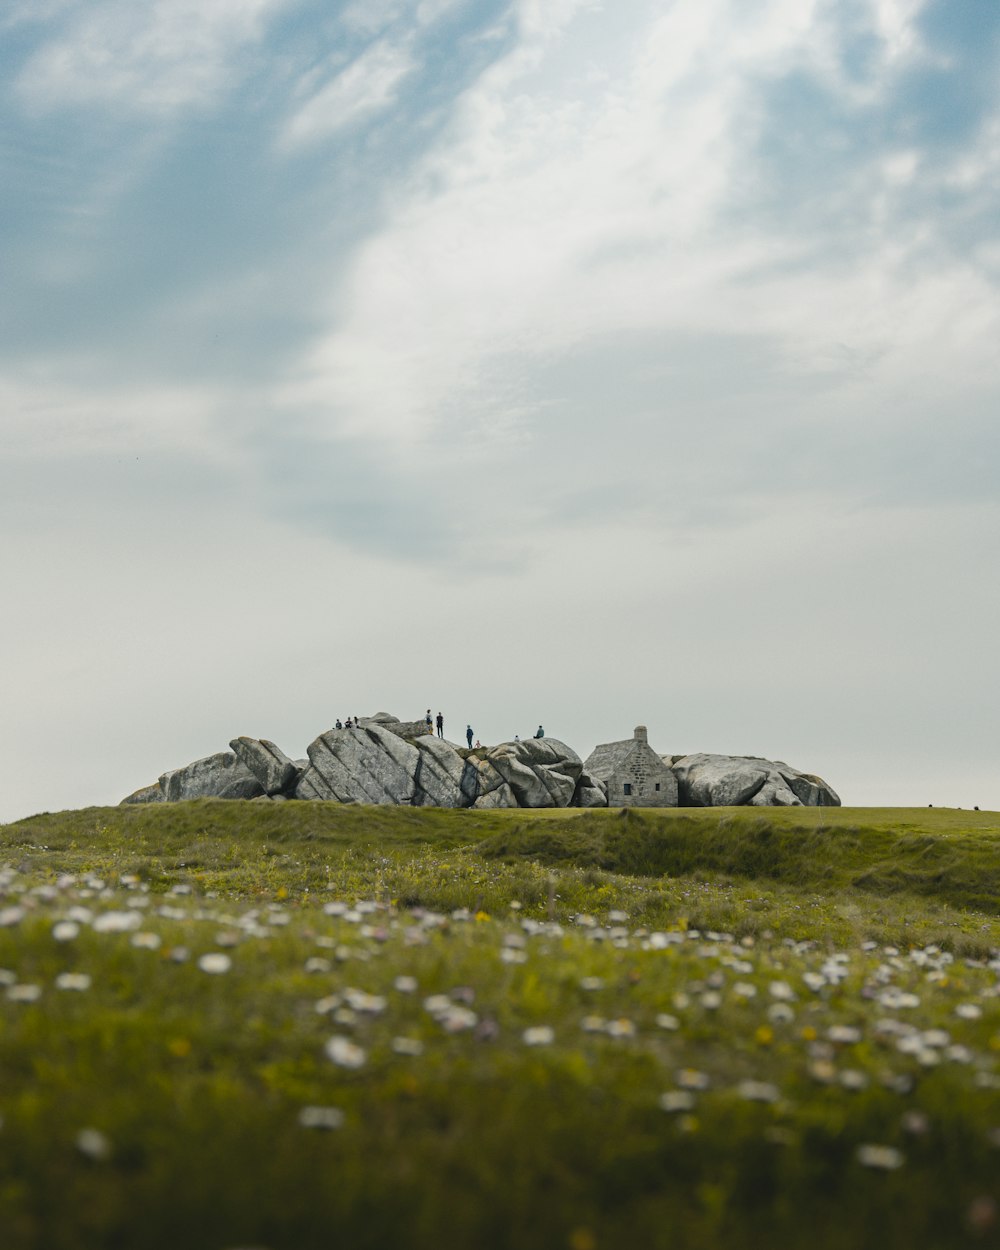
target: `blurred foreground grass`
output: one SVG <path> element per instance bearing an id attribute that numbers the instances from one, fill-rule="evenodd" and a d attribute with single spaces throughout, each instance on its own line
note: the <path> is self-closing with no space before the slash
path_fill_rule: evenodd
<path id="1" fill-rule="evenodd" d="M 0 1238 L 4 1250 L 121 1247 L 300 1250 L 330 1246 L 640 1247 L 955 1246 L 999 1244 L 997 1174 L 1000 1161 L 1000 816 L 939 810 L 784 809 L 491 813 L 209 801 L 48 814 L 0 828 Z"/>

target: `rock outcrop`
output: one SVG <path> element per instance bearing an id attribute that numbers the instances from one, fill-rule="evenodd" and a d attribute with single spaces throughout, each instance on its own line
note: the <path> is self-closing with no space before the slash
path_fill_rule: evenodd
<path id="1" fill-rule="evenodd" d="M 381 712 L 350 729 L 330 729 L 310 743 L 307 760 L 292 760 L 271 741 L 241 736 L 230 741 L 231 751 L 209 756 L 162 775 L 156 785 L 144 787 L 122 801 L 126 804 L 158 802 L 204 797 L 273 800 L 297 799 L 347 803 L 486 809 L 499 808 L 607 807 L 612 778 L 589 773 L 578 755 L 566 744 L 551 738 L 519 740 L 469 752 L 427 732 L 423 721 L 403 722 Z M 680 806 L 836 806 L 841 800 L 823 779 L 767 759 L 706 754 L 653 757 L 677 795 Z"/>
<path id="2" fill-rule="evenodd" d="M 233 752 L 222 752 L 197 760 L 182 768 L 166 772 L 160 776 L 158 784 L 166 801 L 175 801 L 203 797 L 215 797 L 237 799 L 252 799 L 265 793 L 259 781 Z"/>
<path id="3" fill-rule="evenodd" d="M 539 739 L 532 738 L 524 741 L 507 742 L 487 750 L 484 758 L 506 783 L 515 798 L 514 806 L 529 808 L 566 807 L 571 804 L 583 767 L 582 761 L 573 750 L 558 740 L 549 738 Z"/>
<path id="4" fill-rule="evenodd" d="M 291 793 L 294 789 L 299 773 L 298 766 L 271 741 L 240 737 L 230 741 L 230 747 L 236 757 L 257 780 L 266 796 Z"/>
<path id="5" fill-rule="evenodd" d="M 756 757 L 739 757 L 697 753 L 673 759 L 671 767 L 678 781 L 680 806 L 704 807 L 749 805 L 756 806 L 838 806 L 841 802 L 835 792 L 821 779 L 811 774 L 804 774 L 780 761 L 771 761 Z"/>

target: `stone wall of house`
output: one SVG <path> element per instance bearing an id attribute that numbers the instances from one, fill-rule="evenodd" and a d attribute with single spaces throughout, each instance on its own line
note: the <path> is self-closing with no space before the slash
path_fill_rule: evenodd
<path id="1" fill-rule="evenodd" d="M 608 780 L 608 806 L 676 807 L 678 803 L 678 790 L 676 778 L 670 768 L 666 766 L 659 755 L 643 741 L 637 741 L 630 755 Z M 631 794 L 625 794 L 624 784 L 631 785 Z"/>

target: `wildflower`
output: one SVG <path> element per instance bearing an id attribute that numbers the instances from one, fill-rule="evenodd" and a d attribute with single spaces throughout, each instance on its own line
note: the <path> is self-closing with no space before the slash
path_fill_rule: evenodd
<path id="1" fill-rule="evenodd" d="M 744 982 L 738 982 L 733 985 L 732 990 L 734 995 L 739 998 L 747 1000 L 754 998 L 757 994 L 757 989 L 753 984 Z"/>
<path id="2" fill-rule="evenodd" d="M 581 989 L 588 992 L 595 992 L 601 990 L 604 986 L 604 982 L 602 978 L 595 976 L 588 976 L 581 979 L 579 983 Z"/>
<path id="3" fill-rule="evenodd" d="M 455 1033 L 474 1028 L 478 1021 L 477 1014 L 467 1008 L 455 1005 L 450 1005 L 448 1011 L 439 1017 L 439 1022 L 447 1033 Z"/>
<path id="4" fill-rule="evenodd" d="M 829 1060 L 823 1059 L 817 1059 L 810 1064 L 808 1070 L 811 1078 L 821 1084 L 831 1084 L 837 1079 L 837 1072 L 835 1067 Z"/>
<path id="5" fill-rule="evenodd" d="M 595 1015 L 589 1015 L 584 1017 L 580 1024 L 583 1031 L 588 1032 L 597 1033 L 605 1031 L 607 1022 L 603 1017 Z"/>
<path id="6" fill-rule="evenodd" d="M 859 1043 L 862 1039 L 861 1030 L 853 1026 L 835 1025 L 828 1029 L 827 1036 L 830 1041 L 842 1045 L 853 1045 Z"/>
<path id="7" fill-rule="evenodd" d="M 91 986 L 92 981 L 89 974 L 64 972 L 58 975 L 55 981 L 55 988 L 66 991 L 77 991 L 82 992 L 88 990 Z"/>
<path id="8" fill-rule="evenodd" d="M 337 1065 L 349 1069 L 357 1069 L 363 1066 L 367 1059 L 366 1051 L 346 1037 L 334 1036 L 328 1040 L 325 1046 L 325 1053 L 330 1060 Z"/>
<path id="9" fill-rule="evenodd" d="M 679 1029 L 680 1023 L 676 1016 L 665 1013 L 659 1013 L 656 1018 L 656 1023 L 658 1027 L 667 1031 L 675 1031 Z"/>
<path id="10" fill-rule="evenodd" d="M 111 1156 L 111 1142 L 97 1129 L 81 1129 L 76 1136 L 76 1148 L 89 1159 L 93 1159 L 95 1163 L 102 1163 Z"/>
<path id="11" fill-rule="evenodd" d="M 141 913 L 133 910 L 123 911 L 112 910 L 97 915 L 93 921 L 92 926 L 95 932 L 107 933 L 124 932 L 137 929 L 142 921 Z"/>
<path id="12" fill-rule="evenodd" d="M 397 1054 L 401 1056 L 412 1057 L 418 1057 L 423 1054 L 424 1048 L 423 1044 L 420 1040 L 406 1037 L 399 1036 L 393 1039 L 392 1044 L 392 1050 Z"/>
<path id="13" fill-rule="evenodd" d="M 502 947 L 500 954 L 500 960 L 506 964 L 513 965 L 522 964 L 527 961 L 527 951 L 509 947 Z"/>
<path id="14" fill-rule="evenodd" d="M 717 1010 L 721 1005 L 722 999 L 720 994 L 714 990 L 707 990 L 701 996 L 699 1001 L 702 1007 L 707 1010 Z"/>
<path id="15" fill-rule="evenodd" d="M 869 1081 L 868 1077 L 864 1072 L 854 1069 L 845 1069 L 839 1073 L 839 1084 L 846 1090 L 854 1092 L 858 1092 L 868 1087 Z"/>
<path id="16" fill-rule="evenodd" d="M 136 948 L 141 949 L 155 950 L 159 948 L 161 944 L 161 939 L 158 934 L 150 932 L 140 932 L 133 935 L 131 941 L 131 945 Z"/>
<path id="17" fill-rule="evenodd" d="M 982 1016 L 982 1009 L 979 1005 L 972 1003 L 963 1003 L 956 1006 L 955 1010 L 955 1014 L 961 1018 L 969 1020 L 978 1019 Z"/>
<path id="18" fill-rule="evenodd" d="M 710 1079 L 707 1074 L 691 1068 L 686 1068 L 677 1072 L 675 1076 L 676 1082 L 682 1089 L 703 1091 L 709 1087 Z"/>
<path id="19" fill-rule="evenodd" d="M 914 1136 L 926 1136 L 930 1128 L 930 1123 L 926 1114 L 916 1109 L 911 1109 L 902 1116 L 900 1123 L 904 1132 Z"/>
<path id="20" fill-rule="evenodd" d="M 330 972 L 332 969 L 332 962 L 327 958 L 316 956 L 306 959 L 304 966 L 304 971 L 309 974 L 321 974 Z"/>
<path id="21" fill-rule="evenodd" d="M 34 1003 L 40 999 L 42 991 L 40 986 L 33 984 L 15 984 L 8 987 L 6 996 L 9 1001 L 21 1003 Z"/>
<path id="22" fill-rule="evenodd" d="M 864 1144 L 857 1147 L 856 1158 L 862 1166 L 878 1170 L 889 1171 L 898 1169 L 903 1166 L 905 1156 L 897 1149 L 889 1146 L 874 1144 Z"/>
<path id="23" fill-rule="evenodd" d="M 786 1002 L 793 1001 L 796 997 L 795 992 L 787 982 L 781 981 L 770 982 L 769 989 L 769 993 L 771 997 L 780 1002 Z"/>
<path id="24" fill-rule="evenodd" d="M 550 1045 L 554 1041 L 555 1035 L 554 1030 L 548 1026 L 538 1026 L 526 1029 L 522 1035 L 522 1039 L 525 1044 L 529 1046 L 539 1046 Z"/>
<path id="25" fill-rule="evenodd" d="M 111 1144 L 108 1138 L 98 1130 L 91 1128 L 86 1128 L 79 1131 L 75 1140 L 77 1150 L 88 1158 L 96 1162 L 104 1161 L 111 1156 Z"/>
<path id="26" fill-rule="evenodd" d="M 23 919 L 26 914 L 25 909 L 19 906 L 13 906 L 0 909 L 0 927 L 11 927 L 17 925 Z"/>
<path id="27" fill-rule="evenodd" d="M 52 933 L 53 938 L 57 941 L 62 942 L 72 941 L 79 935 L 80 929 L 80 925 L 70 920 L 65 920 L 57 923 L 53 926 Z"/>
<path id="28" fill-rule="evenodd" d="M 779 1090 L 772 1083 L 749 1080 L 743 1080 L 737 1087 L 737 1093 L 743 1100 L 767 1103 L 772 1103 L 777 1101 L 779 1097 Z"/>
<path id="29" fill-rule="evenodd" d="M 298 1116 L 298 1123 L 305 1128 L 330 1131 L 342 1128 L 345 1119 L 344 1112 L 338 1108 L 325 1106 L 305 1106 L 300 1109 Z"/>
<path id="30" fill-rule="evenodd" d="M 198 961 L 198 967 L 203 971 L 209 974 L 218 975 L 227 973 L 232 965 L 232 959 L 227 955 L 220 952 L 212 952 L 201 956 Z"/>
<path id="31" fill-rule="evenodd" d="M 774 1036 L 773 1031 L 767 1025 L 760 1025 L 755 1031 L 754 1038 L 757 1044 L 761 1046 L 769 1046 L 773 1042 Z"/>
<path id="32" fill-rule="evenodd" d="M 675 1090 L 665 1092 L 660 1096 L 659 1103 L 662 1110 L 669 1113 L 687 1112 L 695 1108 L 696 1102 L 694 1094 L 686 1090 Z"/>
<path id="33" fill-rule="evenodd" d="M 621 1018 L 607 1022 L 607 1032 L 608 1036 L 616 1038 L 630 1038 L 635 1036 L 636 1030 L 634 1023 L 630 1020 L 626 1018 Z"/>
<path id="34" fill-rule="evenodd" d="M 777 1024 L 789 1023 L 794 1020 L 794 1012 L 785 1002 L 777 1002 L 770 1005 L 767 1012 L 767 1016 L 770 1021 Z"/>
<path id="35" fill-rule="evenodd" d="M 411 976 L 399 975 L 394 982 L 394 987 L 398 992 L 409 994 L 416 992 L 418 985 L 417 980 Z"/>
<path id="36" fill-rule="evenodd" d="M 384 997 L 370 994 L 358 989 L 348 987 L 343 992 L 344 998 L 351 1008 L 358 1012 L 371 1015 L 377 1015 L 382 1013 L 387 1005 Z"/>
<path id="37" fill-rule="evenodd" d="M 178 946 L 170 949 L 168 956 L 172 962 L 179 963 L 186 962 L 190 957 L 190 952 L 188 948 L 183 946 Z"/>

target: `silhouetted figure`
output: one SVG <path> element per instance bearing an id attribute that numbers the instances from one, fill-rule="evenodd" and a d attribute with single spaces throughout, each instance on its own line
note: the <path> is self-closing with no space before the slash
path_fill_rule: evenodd
<path id="1" fill-rule="evenodd" d="M 474 734 L 473 730 L 471 725 L 467 725 L 466 736 L 469 749 L 472 749 Z"/>
<path id="2" fill-rule="evenodd" d="M 335 728 L 339 730 L 344 727 L 340 718 L 337 718 L 335 724 Z"/>
<path id="3" fill-rule="evenodd" d="M 439 710 L 436 719 L 437 737 L 444 739 L 443 730 L 444 720 L 443 715 Z"/>
<path id="4" fill-rule="evenodd" d="M 534 736 L 537 740 L 545 737 L 543 726 L 540 724 Z"/>

